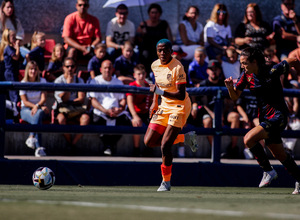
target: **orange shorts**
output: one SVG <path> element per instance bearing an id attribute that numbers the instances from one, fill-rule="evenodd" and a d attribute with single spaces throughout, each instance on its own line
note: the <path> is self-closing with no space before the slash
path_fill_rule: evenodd
<path id="1" fill-rule="evenodd" d="M 188 105 L 183 107 L 185 113 L 176 113 L 176 111 L 164 108 L 160 106 L 159 107 L 156 113 L 153 115 L 151 120 L 150 123 L 158 124 L 167 127 L 167 125 L 170 125 L 176 127 L 183 128 L 183 127 L 186 123 L 187 119 L 189 116 L 191 109 L 191 105 Z"/>

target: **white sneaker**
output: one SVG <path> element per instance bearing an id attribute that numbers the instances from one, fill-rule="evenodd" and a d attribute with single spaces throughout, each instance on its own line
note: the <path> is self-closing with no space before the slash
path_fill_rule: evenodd
<path id="1" fill-rule="evenodd" d="M 248 160 L 253 159 L 254 159 L 254 157 L 252 153 L 249 148 L 245 148 L 243 152 L 245 157 L 245 159 L 250 159 Z"/>
<path id="2" fill-rule="evenodd" d="M 46 156 L 45 149 L 44 147 L 38 147 L 35 152 L 35 157 L 41 157 Z"/>
<path id="3" fill-rule="evenodd" d="M 295 185 L 295 189 L 292 193 L 293 195 L 297 195 L 300 194 L 300 186 L 299 182 L 296 182 Z"/>
<path id="4" fill-rule="evenodd" d="M 33 137 L 28 137 L 30 138 L 27 138 L 26 142 L 25 142 L 28 147 L 34 149 L 35 149 L 35 144 L 37 141 L 37 139 Z"/>
<path id="5" fill-rule="evenodd" d="M 170 191 L 171 188 L 170 181 L 164 182 L 166 181 L 162 181 L 161 185 L 160 186 L 157 190 L 158 191 Z"/>
<path id="6" fill-rule="evenodd" d="M 105 155 L 111 156 L 112 154 L 112 152 L 110 148 L 107 148 L 104 152 Z"/>
<path id="7" fill-rule="evenodd" d="M 192 152 L 196 152 L 198 150 L 198 146 L 196 138 L 197 136 L 195 132 L 196 131 L 191 131 L 187 133 L 183 136 L 185 137 L 184 143 L 185 145 L 190 147 L 192 151 Z"/>
<path id="8" fill-rule="evenodd" d="M 259 189 L 260 188 L 270 185 L 270 184 L 272 180 L 277 178 L 278 177 L 277 173 L 273 168 L 273 170 L 266 172 L 263 173 L 263 177 L 259 185 Z"/>

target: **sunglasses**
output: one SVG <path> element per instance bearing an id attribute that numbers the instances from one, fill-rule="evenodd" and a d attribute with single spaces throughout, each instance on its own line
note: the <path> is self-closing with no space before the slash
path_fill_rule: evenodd
<path id="1" fill-rule="evenodd" d="M 218 14 L 219 14 L 223 13 L 224 15 L 228 13 L 227 12 L 222 10 L 218 10 L 217 13 Z"/>
<path id="2" fill-rule="evenodd" d="M 123 15 L 128 15 L 128 12 L 118 12 L 118 14 Z"/>
<path id="3" fill-rule="evenodd" d="M 65 65 L 66 68 L 71 68 L 69 67 L 73 68 L 76 66 L 74 65 Z"/>
<path id="4" fill-rule="evenodd" d="M 78 4 L 79 8 L 80 7 L 84 6 L 82 7 L 88 7 L 90 5 L 86 3 L 84 4 Z"/>

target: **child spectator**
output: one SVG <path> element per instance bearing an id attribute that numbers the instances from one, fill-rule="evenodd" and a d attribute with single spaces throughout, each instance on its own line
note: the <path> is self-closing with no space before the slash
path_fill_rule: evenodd
<path id="1" fill-rule="evenodd" d="M 225 50 L 226 60 L 227 61 L 222 60 L 221 57 L 222 56 L 217 56 L 218 60 L 221 64 L 225 78 L 233 77 L 234 82 L 236 82 L 240 75 L 240 63 L 238 59 L 238 54 L 236 50 L 232 45 Z"/>
<path id="2" fill-rule="evenodd" d="M 100 71 L 101 64 L 103 61 L 108 59 L 109 57 L 106 52 L 107 48 L 106 44 L 102 43 L 97 43 L 94 49 L 94 51 L 95 55 L 89 60 L 88 65 L 88 70 L 90 73 L 91 79 L 93 79 L 97 76 L 101 74 Z"/>
<path id="3" fill-rule="evenodd" d="M 41 124 L 44 117 L 49 114 L 49 110 L 45 105 L 47 95 L 45 91 L 36 91 L 20 90 L 19 94 L 21 98 L 21 118 L 25 121 L 31 124 Z M 39 72 L 37 64 L 35 61 L 30 61 L 27 65 L 25 71 L 24 79 L 20 82 L 27 82 L 44 83 L 47 81 L 43 78 L 41 78 Z M 40 146 L 41 142 L 41 133 L 35 133 L 31 132 L 25 143 L 30 148 L 35 149 L 35 156 L 37 157 L 46 156 L 45 148 Z"/>
<path id="4" fill-rule="evenodd" d="M 51 58 L 47 68 L 47 71 L 45 77 L 46 78 L 48 82 L 52 82 L 59 76 L 63 73 L 63 67 L 62 69 L 63 64 L 63 60 L 65 55 L 65 52 L 63 47 L 62 44 L 58 43 L 54 46 Z"/>
<path id="5" fill-rule="evenodd" d="M 205 79 L 207 79 L 208 75 L 206 71 L 208 66 L 208 64 L 205 60 L 207 55 L 206 56 L 206 51 L 204 47 L 197 47 L 195 50 L 194 54 L 194 58 L 192 62 L 189 64 L 188 73 L 189 83 L 194 87 L 199 87 L 201 81 Z"/>
<path id="6" fill-rule="evenodd" d="M 35 31 L 32 37 L 31 46 L 31 50 L 27 55 L 26 53 L 26 58 L 27 62 L 31 60 L 35 60 L 38 65 L 40 71 L 43 71 L 45 66 L 44 54 L 45 40 L 45 34 L 46 33 L 42 32 Z"/>
<path id="7" fill-rule="evenodd" d="M 0 60 L 2 61 L 4 60 L 5 71 L 4 74 L 4 79 L 7 81 L 18 81 L 19 67 L 19 62 L 18 62 L 20 55 L 20 44 L 19 40 L 16 40 L 16 32 L 8 29 L 3 30 L 2 38 L 0 48 Z M 16 105 L 19 100 L 19 98 L 18 91 L 14 90 L 10 90 L 9 93 L 9 100 L 15 104 L 12 105 Z"/>
<path id="8" fill-rule="evenodd" d="M 136 54 L 134 54 L 133 48 L 132 44 L 128 41 L 126 41 L 122 50 L 122 55 L 118 57 L 115 61 L 114 65 L 115 69 L 115 73 L 119 80 L 120 80 L 124 83 L 122 84 L 128 85 L 129 83 L 134 81 L 133 76 L 133 71 L 134 67 L 138 64 L 138 60 Z"/>
<path id="9" fill-rule="evenodd" d="M 264 55 L 266 60 L 266 64 L 268 65 L 272 65 L 272 66 L 280 62 L 277 56 L 276 55 L 275 50 L 270 47 L 268 49 L 267 47 L 264 51 Z"/>
<path id="10" fill-rule="evenodd" d="M 127 104 L 132 118 L 131 122 L 133 127 L 141 127 L 149 124 L 149 108 L 152 102 L 152 97 L 151 95 L 139 94 L 135 94 L 127 93 Z M 134 72 L 133 75 L 135 79 L 136 80 L 128 85 L 132 86 L 141 87 L 149 87 L 149 85 L 145 79 L 146 79 L 146 70 L 144 65 L 143 64 L 139 64 L 134 68 Z M 133 156 L 139 156 L 140 154 L 140 135 L 133 135 L 133 141 L 134 145 Z"/>

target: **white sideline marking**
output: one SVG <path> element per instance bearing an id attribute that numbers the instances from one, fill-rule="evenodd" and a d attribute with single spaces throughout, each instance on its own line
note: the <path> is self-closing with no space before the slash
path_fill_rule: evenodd
<path id="1" fill-rule="evenodd" d="M 102 203 L 88 202 L 66 201 L 59 201 L 37 200 L 30 200 L 22 201 L 7 199 L 1 199 L 0 202 L 23 202 L 40 204 L 63 205 L 71 205 L 85 207 L 109 208 L 117 208 L 133 210 L 151 211 L 158 212 L 179 213 L 200 214 L 204 214 L 221 216 L 244 217 L 252 217 L 256 216 L 277 219 L 300 219 L 300 215 L 295 214 L 281 213 L 260 213 L 254 214 L 242 211 L 224 210 L 201 209 L 197 208 L 182 208 L 164 207 L 150 206 L 134 205 L 114 204 Z"/>

